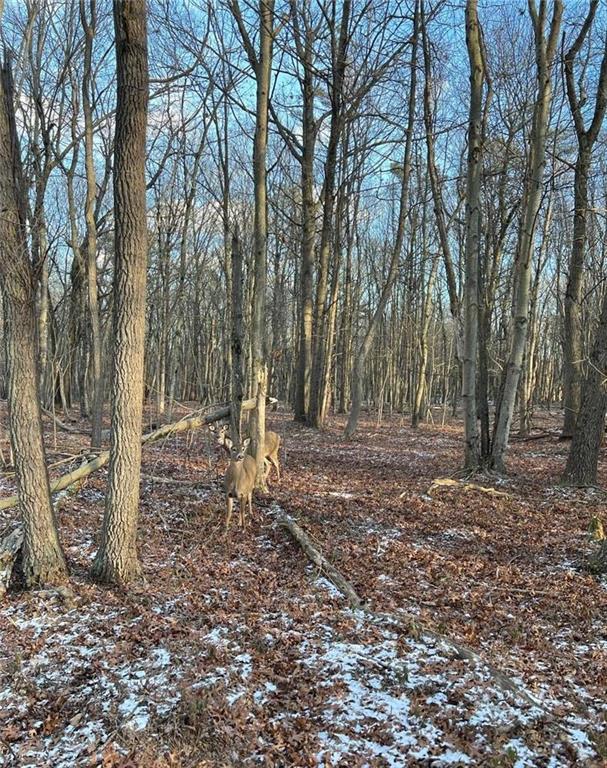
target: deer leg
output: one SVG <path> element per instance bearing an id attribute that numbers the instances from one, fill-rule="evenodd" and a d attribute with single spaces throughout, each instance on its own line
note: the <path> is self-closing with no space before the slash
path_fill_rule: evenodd
<path id="1" fill-rule="evenodd" d="M 226 511 L 227 513 L 226 518 L 226 522 L 225 531 L 227 535 L 229 527 L 232 513 L 233 501 L 232 497 L 226 495 Z"/>
<path id="2" fill-rule="evenodd" d="M 245 513 L 246 499 L 244 496 L 240 496 L 239 502 L 240 506 L 240 524 L 241 528 L 245 528 Z"/>
<path id="3" fill-rule="evenodd" d="M 279 462 L 278 455 L 275 455 L 270 457 L 271 460 L 276 470 L 277 477 L 277 481 L 280 481 L 280 466 Z"/>
<path id="4" fill-rule="evenodd" d="M 252 520 L 253 515 L 252 508 L 252 493 L 249 493 L 248 498 L 248 502 L 249 516 Z"/>

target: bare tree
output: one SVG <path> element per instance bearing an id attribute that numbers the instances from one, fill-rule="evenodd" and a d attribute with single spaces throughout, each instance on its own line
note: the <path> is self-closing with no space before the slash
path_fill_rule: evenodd
<path id="1" fill-rule="evenodd" d="M 84 0 L 80 0 L 79 7 L 80 17 L 85 37 L 84 46 L 84 67 L 82 83 L 82 102 L 84 121 L 84 134 L 86 181 L 85 219 L 86 225 L 85 251 L 86 255 L 85 265 L 91 342 L 91 373 L 93 393 L 91 447 L 99 447 L 101 443 L 103 408 L 102 343 L 99 310 L 97 276 L 97 234 L 95 216 L 95 207 L 97 192 L 97 185 L 94 161 L 93 130 L 93 113 L 91 100 L 92 82 L 92 58 L 97 14 L 96 7 L 96 0 L 89 0 L 89 18 L 87 18 Z"/>
<path id="2" fill-rule="evenodd" d="M 336 4 L 332 5 L 334 16 L 330 24 L 332 64 L 332 79 L 330 91 L 330 121 L 329 136 L 326 154 L 322 195 L 323 205 L 322 222 L 320 236 L 313 330 L 313 361 L 311 374 L 310 397 L 308 420 L 312 426 L 321 427 L 324 421 L 323 409 L 325 401 L 325 367 L 328 363 L 326 345 L 328 333 L 327 322 L 329 287 L 329 273 L 332 238 L 332 228 L 334 213 L 338 148 L 342 135 L 345 120 L 343 99 L 348 47 L 350 39 L 350 29 L 351 0 L 343 0 L 339 28 L 336 22 Z"/>
<path id="3" fill-rule="evenodd" d="M 26 202 L 22 178 L 20 153 L 15 124 L 10 62 L 6 61 L 3 66 L 0 87 L 0 205 L 0 274 L 4 311 L 4 330 L 8 371 L 8 396 L 10 428 L 20 506 L 24 526 L 23 571 L 26 584 L 32 586 L 61 582 L 67 575 L 67 567 L 59 540 L 50 494 L 41 421 L 39 371 L 37 356 L 35 311 L 36 277 L 30 258 L 26 230 Z"/>
<path id="4" fill-rule="evenodd" d="M 598 0 L 590 0 L 589 9 L 581 29 L 564 57 L 565 79 L 568 99 L 573 119 L 578 148 L 574 180 L 574 208 L 573 235 L 569 271 L 564 304 L 563 362 L 563 400 L 564 412 L 563 437 L 571 437 L 575 428 L 575 424 L 580 405 L 583 353 L 582 309 L 583 275 L 587 234 L 588 204 L 588 183 L 593 149 L 599 134 L 607 106 L 607 34 L 604 43 L 604 49 L 597 88 L 595 106 L 589 127 L 585 127 L 584 113 L 587 108 L 587 97 L 583 83 L 584 73 L 582 72 L 576 86 L 575 66 L 577 57 L 592 27 L 598 6 Z"/>
<path id="5" fill-rule="evenodd" d="M 252 337 L 254 395 L 257 401 L 253 422 L 254 427 L 252 431 L 253 449 L 257 465 L 257 487 L 265 488 L 265 457 L 264 453 L 265 431 L 265 408 L 268 374 L 266 340 L 266 320 L 265 316 L 267 275 L 267 221 L 268 217 L 267 194 L 267 172 L 266 165 L 268 134 L 268 118 L 274 33 L 274 0 L 259 0 L 259 54 L 256 53 L 246 29 L 241 11 L 237 0 L 232 0 L 231 8 L 239 28 L 245 49 L 256 79 L 256 123 L 253 152 L 255 208 L 254 239 L 254 272 L 255 280 Z"/>
<path id="6" fill-rule="evenodd" d="M 354 361 L 351 386 L 352 404 L 345 432 L 346 437 L 352 437 L 357 427 L 361 407 L 364 367 L 381 319 L 388 303 L 397 274 L 404 240 L 405 226 L 409 210 L 409 186 L 417 85 L 417 57 L 420 7 L 418 0 L 416 0 L 414 13 L 410 68 L 410 81 L 407 105 L 408 122 L 405 137 L 405 145 L 401 181 L 397 232 L 392 250 L 388 274 L 382 290 L 381 295 Z"/>
<path id="7" fill-rule="evenodd" d="M 563 7 L 562 0 L 555 0 L 552 17 L 546 38 L 547 0 L 540 0 L 539 11 L 534 0 L 529 0 L 529 10 L 533 27 L 535 45 L 537 88 L 529 146 L 521 226 L 517 245 L 513 329 L 503 393 L 497 417 L 491 459 L 492 468 L 504 472 L 504 459 L 507 448 L 527 337 L 529 306 L 529 294 L 534 240 L 539 210 L 541 206 L 545 163 L 546 140 L 552 95 L 552 67 L 558 40 Z"/>
<path id="8" fill-rule="evenodd" d="M 114 354 L 112 372 L 111 448 L 107 497 L 100 544 L 93 566 L 93 574 L 101 581 L 126 584 L 141 573 L 136 542 L 138 521 L 142 423 L 147 255 L 146 183 L 145 174 L 148 79 L 146 9 L 145 0 L 114 0 L 114 18 L 116 49 L 117 92 L 114 183 L 115 253 L 114 300 Z"/>
<path id="9" fill-rule="evenodd" d="M 480 462 L 480 447 L 478 426 L 476 388 L 478 348 L 478 313 L 479 291 L 478 274 L 481 226 L 481 212 L 480 199 L 482 156 L 482 119 L 483 115 L 482 102 L 485 68 L 482 49 L 481 33 L 478 15 L 477 0 L 468 0 L 466 7 L 466 40 L 470 70 L 470 95 L 466 192 L 465 303 L 462 397 L 464 407 L 465 469 L 477 469 Z"/>

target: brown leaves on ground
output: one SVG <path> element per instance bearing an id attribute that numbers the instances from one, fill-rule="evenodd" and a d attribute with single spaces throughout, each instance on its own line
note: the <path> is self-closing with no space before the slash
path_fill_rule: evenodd
<path id="1" fill-rule="evenodd" d="M 73 599 L 67 602 L 38 593 L 10 595 L 0 611 L 0 765 L 117 766 L 381 766 L 420 765 L 538 766 L 601 765 L 606 755 L 607 588 L 583 567 L 593 546 L 587 530 L 593 516 L 605 518 L 605 496 L 597 491 L 570 491 L 557 486 L 568 446 L 550 438 L 512 444 L 509 479 L 483 478 L 472 482 L 500 493 L 469 492 L 458 483 L 427 495 L 433 479 L 450 477 L 460 465 L 462 445 L 460 427 L 423 425 L 416 431 L 394 419 L 379 426 L 366 421 L 353 441 L 344 441 L 341 418 L 321 434 L 294 424 L 287 415 L 273 414 L 271 426 L 284 436 L 284 479 L 254 504 L 262 512 L 245 532 L 234 526 L 224 539 L 221 475 L 225 461 L 204 434 L 173 439 L 144 450 L 144 475 L 197 482 L 196 487 L 143 480 L 139 542 L 146 580 L 125 592 L 92 585 L 87 576 L 103 511 L 104 472 L 92 477 L 77 493 L 64 495 L 59 502 L 61 534 L 72 569 Z M 274 503 L 296 518 L 316 544 L 374 610 L 375 617 L 349 611 L 334 587 L 315 571 L 271 517 Z M 469 646 L 483 659 L 515 681 L 539 704 L 535 707 L 502 688 L 486 666 L 465 659 L 423 631 L 427 628 Z M 84 448 L 86 437 L 61 433 L 56 455 Z M 2 495 L 12 492 L 11 478 L 2 479 Z"/>

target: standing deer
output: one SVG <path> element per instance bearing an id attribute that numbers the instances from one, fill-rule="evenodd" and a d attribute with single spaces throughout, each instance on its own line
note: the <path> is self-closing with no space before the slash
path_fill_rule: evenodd
<path id="1" fill-rule="evenodd" d="M 230 455 L 230 461 L 225 474 L 224 483 L 226 498 L 226 535 L 229 528 L 234 500 L 238 499 L 240 511 L 240 527 L 245 528 L 245 509 L 248 503 L 249 516 L 252 516 L 252 495 L 255 483 L 256 473 L 256 464 L 253 457 L 247 454 L 246 450 L 250 442 L 250 437 L 244 440 L 241 447 L 235 447 L 230 438 L 226 437 L 225 442 Z"/>
<path id="2" fill-rule="evenodd" d="M 271 464 L 275 468 L 278 482 L 280 479 L 280 475 L 279 450 L 281 442 L 281 437 L 275 432 L 266 430 L 264 442 L 264 455 L 267 463 L 266 478 L 267 479 L 271 470 Z M 229 435 L 229 425 L 225 424 L 218 428 L 214 425 L 209 425 L 209 429 L 217 438 L 217 444 L 222 446 L 226 453 L 230 454 L 230 448 L 228 442 L 231 446 L 231 441 Z"/>

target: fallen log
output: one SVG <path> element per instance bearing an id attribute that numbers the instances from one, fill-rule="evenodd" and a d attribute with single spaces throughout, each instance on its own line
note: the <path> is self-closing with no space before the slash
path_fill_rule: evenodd
<path id="1" fill-rule="evenodd" d="M 315 564 L 347 599 L 351 607 L 360 608 L 363 602 L 352 585 L 313 545 L 310 538 L 291 516 L 275 505 L 273 511 L 278 524 L 287 530 L 306 555 L 311 562 Z"/>
<path id="2" fill-rule="evenodd" d="M 195 429 L 229 417 L 230 411 L 230 406 L 224 406 L 204 415 L 200 414 L 184 418 L 177 422 L 165 425 L 143 436 L 142 441 L 143 446 L 177 434 Z M 22 525 L 19 525 L 0 542 L 0 597 L 6 592 L 17 556 L 22 546 L 24 533 Z M 50 485 L 51 494 L 57 494 L 82 480 L 108 463 L 110 456 L 110 451 L 106 450 L 71 472 L 56 479 Z M 4 499 L 0 500 L 0 509 L 8 509 L 18 505 L 18 494 Z M 256 404 L 256 399 L 250 399 L 242 402 L 241 410 L 253 410 Z M 266 398 L 269 404 L 277 402 L 277 398 Z"/>
<path id="3" fill-rule="evenodd" d="M 229 417 L 230 411 L 230 406 L 225 406 L 208 413 L 184 418 L 177 422 L 165 425 L 147 434 L 142 437 L 142 445 L 145 446 L 171 436 L 198 428 Z M 67 474 L 62 476 L 51 482 L 50 489 L 52 494 L 62 491 L 85 478 L 108 463 L 111 451 L 107 450 L 100 453 L 94 458 Z M 18 503 L 18 495 L 0 500 L 0 510 L 15 507 Z M 242 402 L 242 410 L 252 410 L 256 403 L 255 399 L 250 399 Z M 276 398 L 269 398 L 270 402 L 274 402 Z"/>
<path id="4" fill-rule="evenodd" d="M 42 408 L 42 412 L 53 421 L 56 426 L 61 430 L 71 434 L 81 434 L 81 430 L 70 425 L 65 423 L 49 410 Z"/>
<path id="5" fill-rule="evenodd" d="M 474 491 L 481 492 L 496 497 L 510 498 L 510 494 L 491 487 L 487 487 L 468 482 L 461 481 L 450 478 L 436 478 L 432 483 L 428 489 L 427 494 L 431 495 L 432 491 L 442 487 L 456 487 L 468 492 Z M 406 493 L 401 494 L 401 499 Z"/>
<path id="6" fill-rule="evenodd" d="M 274 503 L 272 513 L 280 526 L 288 530 L 292 537 L 311 561 L 321 569 L 346 599 L 352 608 L 363 610 L 368 615 L 376 619 L 385 620 L 404 627 L 404 622 L 393 614 L 373 611 L 369 604 L 365 605 L 351 584 L 313 545 L 310 538 L 294 520 Z M 547 711 L 544 705 L 532 696 L 511 678 L 492 664 L 486 661 L 472 649 L 444 635 L 420 625 L 420 633 L 450 648 L 456 657 L 465 660 L 484 666 L 500 687 L 520 697 L 528 704 Z"/>

